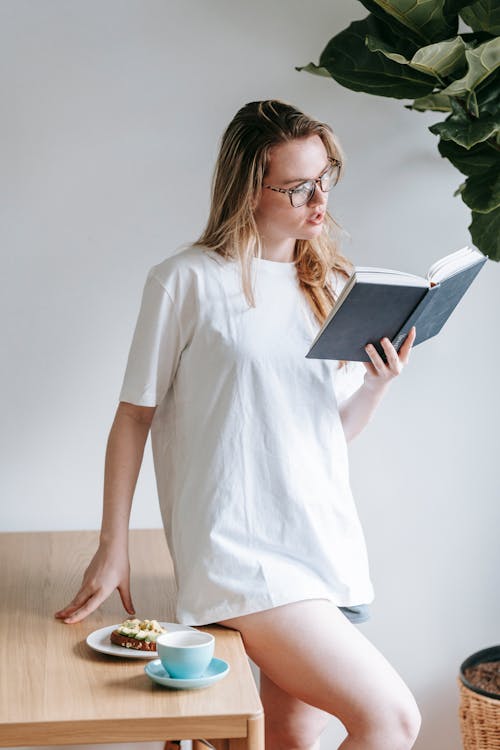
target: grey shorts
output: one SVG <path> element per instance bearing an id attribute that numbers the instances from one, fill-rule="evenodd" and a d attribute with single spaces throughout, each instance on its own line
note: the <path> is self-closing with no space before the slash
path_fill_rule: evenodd
<path id="1" fill-rule="evenodd" d="M 358 624 L 366 621 L 370 619 L 371 616 L 369 604 L 362 604 L 360 605 L 354 605 L 346 607 L 339 606 L 340 611 L 354 624 Z"/>

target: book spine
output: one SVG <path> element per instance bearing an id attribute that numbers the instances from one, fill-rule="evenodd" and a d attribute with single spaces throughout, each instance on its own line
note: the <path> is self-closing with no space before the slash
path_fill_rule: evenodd
<path id="1" fill-rule="evenodd" d="M 413 345 L 418 344 L 425 339 L 419 337 L 419 330 L 417 326 L 418 321 L 427 307 L 433 300 L 433 296 L 438 290 L 440 285 L 437 284 L 430 287 L 425 295 L 415 309 L 404 323 L 399 331 L 392 341 L 394 347 L 397 352 L 413 326 L 417 327 L 416 338 Z"/>
<path id="2" fill-rule="evenodd" d="M 479 272 L 486 261 L 486 256 L 475 263 L 445 278 L 441 282 L 430 287 L 424 298 L 394 337 L 393 344 L 397 350 L 412 326 L 416 325 L 416 336 L 414 346 L 436 335 L 440 331 Z"/>

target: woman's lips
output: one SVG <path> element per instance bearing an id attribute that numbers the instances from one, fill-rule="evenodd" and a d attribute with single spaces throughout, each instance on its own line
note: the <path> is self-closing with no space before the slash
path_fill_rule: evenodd
<path id="1" fill-rule="evenodd" d="M 308 220 L 308 223 L 318 225 L 322 223 L 324 219 L 324 214 L 322 214 L 315 216 L 315 217 Z"/>

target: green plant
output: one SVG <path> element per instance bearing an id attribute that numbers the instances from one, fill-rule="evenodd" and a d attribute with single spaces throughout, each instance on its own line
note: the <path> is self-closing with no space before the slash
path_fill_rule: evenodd
<path id="1" fill-rule="evenodd" d="M 442 157 L 446 158 L 467 178 L 456 191 L 472 211 L 472 221 L 468 228 L 475 246 L 492 259 L 500 260 L 500 39 L 500 6 L 498 0 L 417 0 L 360 0 L 370 13 L 365 19 L 355 22 L 331 39 L 321 54 L 318 66 L 313 63 L 295 69 L 334 78 L 337 82 L 353 90 L 381 96 L 415 100 L 405 108 L 423 111 L 449 112 L 445 120 L 432 125 L 429 130 L 439 137 L 438 149 Z M 472 30 L 458 35 L 459 18 Z"/>

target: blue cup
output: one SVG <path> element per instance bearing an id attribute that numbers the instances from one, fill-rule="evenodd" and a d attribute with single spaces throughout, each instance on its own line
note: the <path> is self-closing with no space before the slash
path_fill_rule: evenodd
<path id="1" fill-rule="evenodd" d="M 157 638 L 156 649 L 162 665 L 172 678 L 189 679 L 200 677 L 208 667 L 213 657 L 215 640 L 213 635 L 201 631 L 191 630 L 189 631 L 177 631 L 163 634 Z"/>

